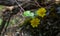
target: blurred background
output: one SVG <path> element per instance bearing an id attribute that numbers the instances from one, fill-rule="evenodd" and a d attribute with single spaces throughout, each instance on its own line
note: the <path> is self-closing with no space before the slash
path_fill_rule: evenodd
<path id="1" fill-rule="evenodd" d="M 57 5 L 59 10 L 60 10 L 60 0 L 0 0 L 0 35 L 3 36 L 20 36 L 24 35 L 22 36 L 31 36 L 28 34 L 19 33 L 21 29 L 19 26 L 20 26 L 21 23 L 22 25 L 23 21 L 24 23 L 25 17 L 22 16 L 23 11 L 27 10 L 34 11 L 40 7 L 44 7 L 48 8 L 52 5 L 56 6 L 57 8 Z M 60 36 L 60 32 L 59 34 L 56 36 Z M 59 16 L 60 16 L 60 15 L 59 14 Z M 41 36 L 41 35 L 40 34 L 40 36 Z M 60 13 L 60 12 L 59 12 L 59 13 Z M 21 34 L 22 34 L 22 35 L 21 35 Z"/>

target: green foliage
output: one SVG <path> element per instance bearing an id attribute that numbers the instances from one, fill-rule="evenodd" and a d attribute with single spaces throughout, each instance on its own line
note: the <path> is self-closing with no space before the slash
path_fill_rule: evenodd
<path id="1" fill-rule="evenodd" d="M 33 13 L 30 11 L 24 11 L 23 16 L 30 17 L 28 16 L 33 17 L 34 17 L 34 13 Z"/>
<path id="2" fill-rule="evenodd" d="M 0 17 L 0 24 L 1 26 L 2 19 Z"/>
<path id="3" fill-rule="evenodd" d="M 0 11 L 4 9 L 5 6 L 1 5 L 0 6 Z"/>
<path id="4" fill-rule="evenodd" d="M 10 24 L 15 24 L 16 22 L 16 20 L 14 19 L 10 21 Z"/>

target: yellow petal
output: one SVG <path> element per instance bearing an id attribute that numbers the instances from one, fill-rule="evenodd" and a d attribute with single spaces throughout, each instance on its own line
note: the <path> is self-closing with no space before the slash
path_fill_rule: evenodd
<path id="1" fill-rule="evenodd" d="M 37 26 L 41 23 L 38 23 L 41 21 L 37 18 L 35 18 L 30 21 L 31 22 L 31 26 L 34 27 L 39 27 Z"/>

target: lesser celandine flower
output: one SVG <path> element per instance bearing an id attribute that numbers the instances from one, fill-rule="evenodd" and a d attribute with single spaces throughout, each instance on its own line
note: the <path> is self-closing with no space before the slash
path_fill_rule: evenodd
<path id="1" fill-rule="evenodd" d="M 43 17 L 46 15 L 46 9 L 42 7 L 43 8 L 38 9 L 36 13 L 38 16 Z"/>
<path id="2" fill-rule="evenodd" d="M 39 26 L 37 25 L 41 24 L 39 23 L 40 21 L 38 18 L 34 18 L 29 22 L 31 22 L 31 26 L 34 28 Z"/>

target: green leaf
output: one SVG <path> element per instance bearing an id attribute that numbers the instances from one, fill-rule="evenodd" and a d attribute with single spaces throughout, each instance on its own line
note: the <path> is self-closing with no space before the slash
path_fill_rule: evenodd
<path id="1" fill-rule="evenodd" d="M 30 13 L 30 16 L 34 17 L 34 13 Z"/>
<path id="2" fill-rule="evenodd" d="M 25 11 L 23 14 L 23 16 L 30 16 L 30 12 L 32 11 Z"/>
<path id="3" fill-rule="evenodd" d="M 34 17 L 34 13 L 33 13 L 30 11 L 25 11 L 23 14 L 23 16 L 30 17 Z"/>

